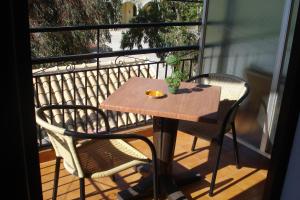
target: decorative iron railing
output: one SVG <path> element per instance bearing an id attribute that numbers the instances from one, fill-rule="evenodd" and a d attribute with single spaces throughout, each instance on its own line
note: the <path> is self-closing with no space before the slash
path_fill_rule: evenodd
<path id="1" fill-rule="evenodd" d="M 69 65 L 64 68 L 60 67 L 43 70 L 36 70 L 33 74 L 33 79 L 35 95 L 35 103 L 36 107 L 54 104 L 70 104 L 91 105 L 99 107 L 99 104 L 131 77 L 140 77 L 160 79 L 164 79 L 170 72 L 169 66 L 160 60 L 159 62 L 149 62 L 132 64 L 116 64 L 108 66 L 102 66 L 100 67 L 88 65 Z M 111 112 L 107 110 L 107 114 L 110 119 L 110 125 L 113 131 L 136 126 L 139 126 L 151 121 L 152 117 L 128 113 Z M 181 61 L 181 69 L 186 71 L 191 77 L 197 62 L 195 59 L 185 59 Z M 43 140 L 45 136 L 39 129 L 38 134 L 38 143 L 42 146 L 48 142 Z"/>
<path id="2" fill-rule="evenodd" d="M 31 28 L 31 34 L 36 34 L 48 32 L 91 30 L 97 31 L 97 53 L 93 53 L 70 55 L 65 55 L 53 57 L 32 58 L 32 64 L 37 68 L 46 64 L 51 64 L 53 67 L 45 69 L 44 68 L 33 70 L 33 79 L 35 95 L 35 103 L 36 107 L 52 104 L 72 104 L 91 105 L 99 107 L 100 103 L 131 77 L 136 76 L 160 79 L 164 79 L 170 72 L 169 67 L 162 61 L 148 61 L 141 59 L 135 59 L 135 62 L 124 63 L 115 61 L 108 65 L 101 64 L 100 59 L 106 57 L 116 57 L 154 53 L 158 53 L 180 51 L 195 51 L 199 50 L 199 45 L 179 46 L 172 47 L 154 48 L 140 49 L 106 52 L 100 52 L 100 44 L 99 37 L 101 29 L 133 28 L 146 27 L 186 26 L 200 26 L 201 22 L 162 22 L 160 23 L 138 24 L 119 24 L 107 25 L 85 26 L 52 27 Z M 146 124 L 151 121 L 151 117 L 129 113 L 111 112 L 106 110 L 113 131 L 134 127 Z M 181 61 L 181 69 L 187 71 L 190 77 L 196 71 L 197 59 L 193 58 L 188 58 Z M 43 146 L 50 144 L 42 130 L 38 127 L 38 145 Z M 88 61 L 84 64 L 74 64 L 79 62 Z"/>

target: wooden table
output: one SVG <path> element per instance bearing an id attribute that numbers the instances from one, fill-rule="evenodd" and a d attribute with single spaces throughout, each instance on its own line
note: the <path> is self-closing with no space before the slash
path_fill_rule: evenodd
<path id="1" fill-rule="evenodd" d="M 196 83 L 182 83 L 177 94 L 169 94 L 167 91 L 167 86 L 164 80 L 150 79 L 134 77 L 129 80 L 105 100 L 101 103 L 100 107 L 109 110 L 149 115 L 153 115 L 153 120 L 154 144 L 157 152 L 159 177 L 160 181 L 160 192 L 161 196 L 167 196 L 168 199 L 186 199 L 181 191 L 180 192 L 172 175 L 172 163 L 174 155 L 178 124 L 179 120 L 185 120 L 197 122 L 216 122 L 220 97 L 220 87 L 203 85 L 199 85 Z M 151 180 L 142 180 L 136 185 L 128 190 L 122 191 L 118 194 L 118 199 L 140 199 L 142 198 L 131 194 L 145 194 L 145 192 L 151 185 Z M 145 95 L 145 91 L 150 89 L 161 90 L 167 95 L 163 98 L 153 99 Z M 191 182 L 194 178 L 199 179 L 198 175 L 193 174 L 186 180 L 180 180 L 181 183 Z"/>

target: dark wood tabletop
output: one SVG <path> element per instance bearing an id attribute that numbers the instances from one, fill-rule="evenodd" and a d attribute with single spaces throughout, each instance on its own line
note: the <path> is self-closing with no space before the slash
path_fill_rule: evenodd
<path id="1" fill-rule="evenodd" d="M 109 110 L 134 113 L 174 119 L 185 120 L 199 122 L 197 121 L 215 122 L 217 119 L 218 108 L 220 99 L 220 94 L 221 88 L 216 86 L 200 85 L 196 83 L 188 83 L 182 82 L 177 94 L 168 94 L 167 85 L 164 80 L 142 78 L 138 77 L 134 77 L 129 80 L 116 91 L 112 94 L 104 101 L 100 105 L 101 108 Z M 151 98 L 146 95 L 145 91 L 150 89 L 155 90 L 160 90 L 164 92 L 166 96 L 156 99 Z"/>

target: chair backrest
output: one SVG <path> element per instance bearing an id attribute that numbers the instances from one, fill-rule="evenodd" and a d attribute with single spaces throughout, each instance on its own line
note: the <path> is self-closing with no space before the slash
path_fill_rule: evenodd
<path id="1" fill-rule="evenodd" d="M 85 176 L 84 175 L 76 152 L 76 141 L 73 137 L 65 135 L 66 132 L 69 131 L 79 134 L 82 132 L 87 133 L 103 131 L 109 131 L 109 127 L 107 119 L 104 113 L 100 110 L 96 108 L 89 106 L 67 105 L 52 105 L 39 108 L 36 111 L 36 120 L 37 124 L 41 126 L 46 132 L 50 140 L 55 151 L 57 157 L 62 157 L 64 162 L 64 166 L 67 171 L 72 174 L 81 178 Z M 68 115 L 73 118 L 72 123 L 63 121 L 65 115 Z M 77 131 L 79 127 L 81 131 Z"/>
<path id="2" fill-rule="evenodd" d="M 246 81 L 238 77 L 231 75 L 227 74 L 211 73 L 212 74 L 207 74 L 207 77 L 204 77 L 200 78 L 200 82 L 204 84 L 209 85 L 220 86 L 221 88 L 221 93 L 220 100 L 222 101 L 226 100 L 233 101 L 237 101 L 241 98 L 242 98 L 248 89 L 246 88 L 248 87 Z"/>
<path id="3" fill-rule="evenodd" d="M 223 127 L 226 131 L 230 129 L 230 125 L 234 120 L 238 108 L 240 104 L 247 96 L 249 92 L 249 88 L 248 83 L 244 80 L 236 76 L 227 74 L 214 73 L 204 74 L 198 76 L 189 80 L 199 80 L 199 83 L 209 85 L 217 86 L 221 87 L 221 91 L 219 111 L 219 117 L 220 123 L 223 123 Z"/>
<path id="4" fill-rule="evenodd" d="M 149 70 L 149 65 L 141 63 L 133 64 L 133 63 L 125 63 L 120 67 L 107 66 L 105 65 L 97 71 L 94 63 L 89 64 L 83 64 L 73 65 L 77 69 L 74 71 L 70 71 L 66 70 L 66 67 L 55 67 L 47 69 L 43 72 L 35 72 L 33 80 L 35 100 L 36 107 L 54 104 L 66 104 L 70 105 L 74 104 L 81 105 L 88 105 L 96 107 L 118 88 L 132 77 L 144 77 L 155 78 L 155 74 L 153 70 Z M 129 124 L 133 124 L 144 121 L 143 117 L 139 115 L 121 113 L 118 114 L 114 111 L 108 111 L 110 127 L 113 128 Z M 128 64 L 129 67 L 125 67 Z"/>

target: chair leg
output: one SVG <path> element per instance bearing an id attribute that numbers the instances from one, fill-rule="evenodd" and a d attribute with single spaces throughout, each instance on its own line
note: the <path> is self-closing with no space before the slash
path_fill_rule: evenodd
<path id="1" fill-rule="evenodd" d="M 194 137 L 191 149 L 191 151 L 195 151 L 195 149 L 196 143 L 198 138 L 196 137 Z"/>
<path id="2" fill-rule="evenodd" d="M 222 149 L 223 141 L 224 136 L 222 136 L 217 144 L 219 149 L 218 148 L 218 153 L 216 163 L 214 167 L 214 169 L 211 182 L 210 186 L 209 195 L 210 196 L 214 195 L 213 194 L 216 178 L 219 165 L 221 153 Z"/>
<path id="3" fill-rule="evenodd" d="M 114 182 L 116 182 L 116 175 L 114 174 L 110 176 L 111 180 Z"/>
<path id="4" fill-rule="evenodd" d="M 54 182 L 53 191 L 52 200 L 56 200 L 58 187 L 59 174 L 60 170 L 60 163 L 61 159 L 60 157 L 56 157 L 55 172 L 54 178 Z"/>
<path id="5" fill-rule="evenodd" d="M 158 162 L 155 150 L 153 147 L 152 154 L 152 168 L 153 184 L 153 199 L 155 200 L 159 200 L 159 187 L 158 170 Z"/>
<path id="6" fill-rule="evenodd" d="M 159 200 L 159 185 L 158 176 L 158 172 L 157 165 L 155 164 L 153 164 L 157 166 L 154 166 L 153 167 L 153 196 L 154 194 L 153 199 L 155 200 Z"/>
<path id="7" fill-rule="evenodd" d="M 232 129 L 233 141 L 234 147 L 234 151 L 236 163 L 236 168 L 239 169 L 240 167 L 239 157 L 238 146 L 237 142 L 236 131 L 234 122 L 231 123 Z"/>
<path id="8" fill-rule="evenodd" d="M 80 180 L 80 200 L 84 200 L 85 198 L 85 187 L 84 178 L 80 178 L 79 182 Z"/>

